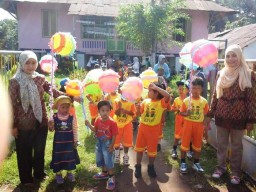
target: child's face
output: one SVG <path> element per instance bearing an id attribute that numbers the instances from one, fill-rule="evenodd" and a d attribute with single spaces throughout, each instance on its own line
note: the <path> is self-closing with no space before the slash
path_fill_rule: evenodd
<path id="1" fill-rule="evenodd" d="M 107 120 L 109 118 L 110 110 L 109 106 L 105 105 L 103 106 L 99 109 L 99 113 L 101 117 L 103 120 Z"/>
<path id="2" fill-rule="evenodd" d="M 178 92 L 179 96 L 185 96 L 188 94 L 188 90 L 187 87 L 186 87 L 182 85 L 178 86 Z"/>
<path id="3" fill-rule="evenodd" d="M 24 64 L 23 69 L 24 73 L 29 74 L 33 74 L 35 71 L 37 67 L 37 61 L 35 59 L 31 58 Z"/>
<path id="4" fill-rule="evenodd" d="M 160 70 L 158 70 L 158 76 L 163 76 L 164 74 L 164 70 L 162 69 Z"/>
<path id="5" fill-rule="evenodd" d="M 65 103 L 61 104 L 58 108 L 58 113 L 62 115 L 68 115 L 69 114 L 70 104 L 68 103 Z"/>
<path id="6" fill-rule="evenodd" d="M 199 98 L 202 92 L 202 87 L 199 85 L 193 85 L 192 83 L 191 89 L 191 93 L 193 98 Z"/>
<path id="7" fill-rule="evenodd" d="M 152 90 L 154 89 L 149 89 L 148 94 L 148 98 L 153 99 L 157 99 L 158 93 L 159 92 Z"/>

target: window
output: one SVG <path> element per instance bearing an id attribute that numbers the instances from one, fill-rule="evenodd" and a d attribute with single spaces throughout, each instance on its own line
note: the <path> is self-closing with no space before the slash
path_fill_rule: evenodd
<path id="1" fill-rule="evenodd" d="M 82 38 L 99 39 L 107 39 L 112 38 L 116 36 L 115 29 L 114 30 L 115 26 L 114 18 L 109 17 L 91 16 L 83 16 L 82 15 L 81 20 L 77 21 L 77 22 L 81 23 L 82 37 Z"/>
<path id="2" fill-rule="evenodd" d="M 50 37 L 55 33 L 57 32 L 57 15 L 55 10 L 42 10 L 42 36 L 45 37 Z"/>
<path id="3" fill-rule="evenodd" d="M 178 34 L 173 34 L 173 38 L 175 41 L 184 42 L 191 41 L 191 22 L 188 20 L 183 19 L 185 18 L 179 18 L 181 19 L 177 19 L 177 21 L 175 23 L 176 28 L 180 29 L 185 33 L 184 35 Z"/>

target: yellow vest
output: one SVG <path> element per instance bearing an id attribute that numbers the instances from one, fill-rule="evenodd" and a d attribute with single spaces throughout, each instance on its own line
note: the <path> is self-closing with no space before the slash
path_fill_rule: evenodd
<path id="1" fill-rule="evenodd" d="M 125 114 L 116 115 L 116 113 L 113 118 L 114 120 L 117 124 L 118 128 L 122 128 L 133 121 L 133 116 Z M 115 110 L 119 109 L 118 108 L 118 105 L 120 101 L 121 103 L 121 108 L 126 110 L 128 111 L 132 111 L 132 106 L 135 110 L 135 105 L 132 103 L 127 101 L 123 101 L 121 98 L 117 98 L 115 101 Z M 134 114 L 136 112 L 133 110 Z"/>
<path id="2" fill-rule="evenodd" d="M 183 118 L 186 120 L 196 122 L 203 122 L 205 113 L 205 108 L 206 106 L 208 111 L 208 103 L 206 99 L 202 97 L 199 98 L 201 99 L 196 100 L 191 98 L 190 104 L 191 106 L 191 115 Z M 188 109 L 189 103 L 190 98 L 188 97 L 183 101 L 184 105 L 185 103 L 186 109 Z"/>
<path id="3" fill-rule="evenodd" d="M 153 126 L 158 125 L 160 124 L 162 119 L 162 115 L 164 111 L 167 108 L 162 107 L 161 100 L 153 101 L 150 99 L 146 99 L 142 102 L 143 112 L 141 115 L 141 123 L 145 124 L 146 125 Z"/>

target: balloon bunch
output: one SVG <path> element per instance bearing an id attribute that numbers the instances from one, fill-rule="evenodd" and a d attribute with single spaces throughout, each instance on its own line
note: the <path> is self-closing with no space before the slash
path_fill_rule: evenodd
<path id="1" fill-rule="evenodd" d="M 50 55 L 45 55 L 40 59 L 39 64 L 41 68 L 41 70 L 47 73 L 51 73 L 52 71 L 52 66 L 53 68 L 54 73 L 58 68 L 56 67 L 58 67 L 58 63 L 56 59 Z"/>
<path id="2" fill-rule="evenodd" d="M 122 97 L 126 100 L 134 103 L 137 99 L 141 98 L 143 91 L 143 84 L 141 79 L 137 77 L 129 77 L 123 84 L 122 89 L 121 87 L 122 93 Z"/>
<path id="3" fill-rule="evenodd" d="M 117 90 L 119 86 L 119 80 L 120 76 L 115 71 L 111 70 L 105 70 L 107 71 L 103 71 L 99 77 L 99 86 L 105 93 L 109 93 L 113 92 Z"/>

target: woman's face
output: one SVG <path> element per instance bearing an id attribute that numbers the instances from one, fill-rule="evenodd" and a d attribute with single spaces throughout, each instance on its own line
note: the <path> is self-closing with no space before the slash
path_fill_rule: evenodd
<path id="1" fill-rule="evenodd" d="M 234 54 L 236 53 L 231 51 L 227 53 L 226 58 L 226 62 L 229 67 L 233 68 L 237 68 L 240 64 L 240 62 L 236 54 Z"/>
<path id="2" fill-rule="evenodd" d="M 24 64 L 23 69 L 24 73 L 29 74 L 33 74 L 35 71 L 37 67 L 37 61 L 35 59 L 31 58 Z"/>

